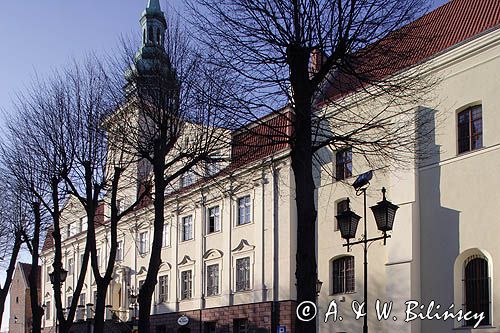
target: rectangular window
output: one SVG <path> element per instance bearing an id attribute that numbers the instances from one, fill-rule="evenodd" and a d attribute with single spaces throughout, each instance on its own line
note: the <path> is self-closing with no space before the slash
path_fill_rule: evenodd
<path id="1" fill-rule="evenodd" d="M 50 320 L 51 318 L 51 302 L 49 301 L 46 302 L 45 313 L 45 318 L 46 320 Z"/>
<path id="2" fill-rule="evenodd" d="M 141 289 L 145 282 L 145 280 L 139 280 L 138 284 L 139 290 Z"/>
<path id="3" fill-rule="evenodd" d="M 73 298 L 72 296 L 68 296 L 67 299 L 67 307 L 69 308 L 71 305 Z"/>
<path id="4" fill-rule="evenodd" d="M 101 249 L 97 249 L 97 256 L 96 254 L 97 258 L 97 265 L 100 269 L 101 265 Z"/>
<path id="5" fill-rule="evenodd" d="M 117 242 L 116 255 L 116 261 L 122 261 L 123 259 L 123 241 L 119 241 Z"/>
<path id="6" fill-rule="evenodd" d="M 336 154 L 336 179 L 337 181 L 346 179 L 352 176 L 352 150 L 351 148 L 347 148 L 339 151 Z"/>
<path id="7" fill-rule="evenodd" d="M 235 319 L 234 322 L 234 332 L 237 333 L 249 333 L 249 330 L 248 319 L 244 318 L 239 318 L 241 319 Z"/>
<path id="8" fill-rule="evenodd" d="M 207 266 L 207 296 L 211 296 L 218 295 L 219 293 L 219 266 L 218 264 L 215 264 Z"/>
<path id="9" fill-rule="evenodd" d="M 159 303 L 166 302 L 168 298 L 168 276 L 166 275 L 162 275 L 164 276 L 159 276 L 158 283 L 158 301 Z"/>
<path id="10" fill-rule="evenodd" d="M 182 218 L 182 241 L 185 241 L 193 239 L 193 230 L 192 215 L 190 215 Z"/>
<path id="11" fill-rule="evenodd" d="M 192 297 L 192 270 L 187 270 L 189 271 L 185 271 L 181 272 L 181 300 L 191 299 Z"/>
<path id="12" fill-rule="evenodd" d="M 162 247 L 166 247 L 170 246 L 170 225 L 169 223 L 165 223 L 163 226 L 162 244 Z"/>
<path id="13" fill-rule="evenodd" d="M 144 254 L 148 253 L 148 247 L 149 249 L 148 242 L 148 233 L 146 230 L 145 232 L 141 232 L 139 235 L 139 252 L 140 254 Z"/>
<path id="14" fill-rule="evenodd" d="M 242 225 L 245 224 L 250 223 L 251 219 L 251 199 L 249 195 L 238 199 L 238 225 Z"/>
<path id="15" fill-rule="evenodd" d="M 354 257 L 350 256 L 345 256 L 333 261 L 333 286 L 332 290 L 333 294 L 338 294 L 343 293 L 354 292 L 355 288 L 354 262 Z"/>
<path id="16" fill-rule="evenodd" d="M 73 275 L 74 273 L 74 258 L 68 258 L 68 275 Z"/>
<path id="17" fill-rule="evenodd" d="M 471 107 L 459 113 L 458 114 L 458 153 L 461 153 L 478 149 L 482 147 L 482 136 L 483 132 L 482 125 L 482 105 Z"/>
<path id="18" fill-rule="evenodd" d="M 84 305 L 82 306 L 86 305 L 86 295 L 85 293 L 81 293 L 79 299 L 79 305 Z"/>
<path id="19" fill-rule="evenodd" d="M 244 258 L 238 259 L 236 261 L 236 292 L 249 290 L 251 289 L 250 272 L 250 260 L 249 256 Z"/>
<path id="20" fill-rule="evenodd" d="M 83 216 L 85 217 L 81 217 L 79 222 L 80 226 L 80 231 L 86 231 L 88 227 L 87 222 L 88 221 L 87 216 Z"/>
<path id="21" fill-rule="evenodd" d="M 183 188 L 191 185 L 195 182 L 195 178 L 193 172 L 189 171 L 187 172 L 181 176 L 180 184 L 181 188 Z"/>
<path id="22" fill-rule="evenodd" d="M 215 206 L 208 209 L 207 232 L 207 234 L 208 234 L 220 231 L 220 211 L 219 206 Z"/>
<path id="23" fill-rule="evenodd" d="M 95 305 L 97 302 L 97 290 L 93 292 L 93 304 Z"/>

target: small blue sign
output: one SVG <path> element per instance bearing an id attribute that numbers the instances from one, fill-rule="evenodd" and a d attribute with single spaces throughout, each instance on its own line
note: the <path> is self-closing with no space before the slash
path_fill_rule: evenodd
<path id="1" fill-rule="evenodd" d="M 277 331 L 277 333 L 285 333 L 287 332 L 286 327 L 287 326 L 278 326 Z"/>

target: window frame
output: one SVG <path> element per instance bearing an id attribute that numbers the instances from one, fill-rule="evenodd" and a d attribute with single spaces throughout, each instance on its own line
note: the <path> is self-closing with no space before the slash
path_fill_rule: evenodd
<path id="1" fill-rule="evenodd" d="M 244 292 L 251 291 L 252 289 L 252 261 L 250 256 L 248 255 L 249 256 L 244 256 L 235 259 L 235 292 Z M 244 260 L 248 260 L 248 263 L 247 267 L 242 267 L 247 269 L 246 270 L 245 276 L 246 274 L 247 276 L 243 281 L 239 281 L 240 276 L 241 278 L 240 271 L 243 270 L 239 267 L 239 263 Z M 241 284 L 246 284 L 242 287 L 241 288 Z"/>
<path id="2" fill-rule="evenodd" d="M 158 275 L 158 303 L 164 303 L 168 302 L 168 298 L 169 286 L 168 287 L 169 276 L 168 274 Z M 162 285 L 162 280 L 164 283 L 164 285 Z M 162 288 L 163 286 L 164 290 L 162 292 Z"/>
<path id="3" fill-rule="evenodd" d="M 206 265 L 206 296 L 209 297 L 216 296 L 220 295 L 220 267 L 219 263 L 212 263 Z M 209 268 L 217 266 L 216 267 L 215 273 L 216 272 L 215 276 L 213 280 L 209 279 L 211 278 L 210 273 L 211 273 Z M 214 283 L 209 283 L 211 282 L 216 282 Z M 215 289 L 215 291 L 212 290 Z"/>
<path id="4" fill-rule="evenodd" d="M 68 275 L 71 276 L 74 274 L 75 270 L 75 259 L 73 257 L 70 257 L 67 259 Z"/>
<path id="5" fill-rule="evenodd" d="M 474 105 L 471 105 L 461 109 L 457 112 L 456 119 L 456 125 L 457 137 L 456 141 L 457 149 L 457 155 L 459 155 L 478 150 L 484 147 L 483 136 L 484 132 L 483 123 L 483 112 L 482 104 L 478 104 Z M 473 123 L 479 120 L 480 126 L 480 131 L 475 133 Z M 467 114 L 466 119 L 467 117 L 466 123 L 461 124 L 461 115 Z M 475 110 L 479 110 L 479 118 L 473 118 L 473 111 L 477 111 Z M 466 137 L 462 137 L 462 133 L 463 129 L 465 129 L 461 126 L 466 127 L 467 133 Z M 472 142 L 478 142 L 480 143 L 479 147 L 475 147 Z M 462 146 L 464 140 L 467 140 L 467 147 Z M 475 136 L 477 141 L 473 141 Z"/>
<path id="6" fill-rule="evenodd" d="M 485 318 L 478 327 L 490 326 L 492 321 L 491 311 L 492 307 L 490 270 L 488 258 L 481 255 L 472 255 L 467 257 L 463 263 L 462 285 L 463 291 L 463 296 L 462 307 L 465 312 L 470 311 L 474 313 L 484 312 Z M 472 285 L 468 285 L 467 277 L 469 264 L 481 262 L 484 275 L 480 278 L 474 277 L 472 282 L 479 283 L 483 282 L 481 287 L 476 284 Z M 482 292 L 487 296 L 487 300 L 478 300 L 479 296 L 469 298 L 468 291 L 470 287 L 485 288 Z M 472 319 L 468 322 L 463 319 L 462 327 L 471 327 L 475 325 L 477 319 Z M 471 308 L 469 308 L 468 300 L 474 301 Z M 485 311 L 480 311 L 482 306 L 486 307 Z M 477 273 L 477 267 L 475 267 L 475 271 L 471 273 Z"/>
<path id="7" fill-rule="evenodd" d="M 347 255 L 338 257 L 331 260 L 331 272 L 330 276 L 331 282 L 331 295 L 347 294 L 356 292 L 356 282 L 355 278 L 356 274 L 355 269 L 355 260 L 354 256 Z"/>
<path id="8" fill-rule="evenodd" d="M 345 180 L 352 177 L 353 166 L 352 159 L 352 147 L 346 147 L 335 152 L 335 180 L 338 181 Z"/>
<path id="9" fill-rule="evenodd" d="M 180 272 L 180 300 L 182 301 L 191 300 L 193 297 L 193 271 L 192 269 L 188 269 Z M 185 276 L 183 276 L 189 274 L 189 279 L 186 280 Z M 187 287 L 186 289 L 184 288 Z"/>
<path id="10" fill-rule="evenodd" d="M 163 226 L 162 235 L 162 248 L 170 247 L 171 246 L 170 231 L 170 222 L 165 222 Z"/>
<path id="11" fill-rule="evenodd" d="M 221 232 L 221 210 L 219 205 L 215 205 L 210 207 L 207 209 L 206 229 L 206 233 L 207 235 L 214 234 L 220 232 Z M 214 219 L 214 226 L 213 231 L 210 231 L 211 227 L 211 222 L 212 216 Z M 215 211 L 217 212 L 212 215 L 212 212 L 216 212 Z"/>
<path id="12" fill-rule="evenodd" d="M 149 251 L 149 231 L 146 230 L 146 231 L 139 232 L 139 254 L 142 255 L 146 255 Z M 145 235 L 144 237 L 143 239 L 143 235 Z"/>
<path id="13" fill-rule="evenodd" d="M 236 226 L 241 226 L 246 225 L 252 223 L 252 216 L 253 218 L 252 209 L 253 205 L 252 204 L 252 198 L 250 194 L 249 194 L 237 198 L 237 217 Z M 244 217 L 242 221 L 242 216 Z M 241 214 L 243 211 L 243 215 Z M 242 201 L 245 200 L 245 202 Z"/>
<path id="14" fill-rule="evenodd" d="M 189 241 L 194 240 L 194 228 L 193 215 L 191 214 L 189 215 L 183 216 L 181 219 L 181 242 L 185 242 Z M 186 226 L 189 226 L 190 235 L 189 233 L 190 238 L 186 238 Z M 186 224 L 185 221 L 186 221 L 189 220 L 189 223 Z"/>

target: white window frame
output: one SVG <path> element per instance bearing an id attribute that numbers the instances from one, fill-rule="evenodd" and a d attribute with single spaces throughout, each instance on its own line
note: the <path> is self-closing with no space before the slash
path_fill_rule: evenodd
<path id="1" fill-rule="evenodd" d="M 206 234 L 209 235 L 221 232 L 221 212 L 220 205 L 215 205 L 213 206 L 212 206 L 207 209 L 206 228 Z M 210 231 L 210 221 L 213 216 L 214 218 L 214 231 Z M 215 211 L 216 209 L 216 213 L 212 216 L 212 212 Z"/>
<path id="2" fill-rule="evenodd" d="M 75 261 L 73 257 L 69 257 L 67 260 L 68 271 L 68 275 L 73 275 L 75 271 Z"/>
<path id="3" fill-rule="evenodd" d="M 193 215 L 191 214 L 189 215 L 183 216 L 181 219 L 181 240 L 179 241 L 184 242 L 194 240 L 194 228 Z M 185 220 L 188 220 L 189 218 L 189 222 L 190 223 L 186 224 L 190 226 L 190 238 L 185 239 Z"/>
<path id="4" fill-rule="evenodd" d="M 139 253 L 140 255 L 144 255 L 148 253 L 149 251 L 149 233 L 146 229 L 146 231 L 143 231 L 139 232 L 138 239 L 139 246 L 138 247 Z"/>
<path id="5" fill-rule="evenodd" d="M 180 297 L 178 298 L 182 301 L 187 301 L 193 299 L 194 295 L 194 272 L 193 268 L 191 268 L 180 271 L 179 277 L 180 281 L 179 288 Z M 189 297 L 184 298 L 183 279 L 183 274 L 189 272 L 190 272 L 191 276 L 190 283 L 190 293 Z"/>
<path id="6" fill-rule="evenodd" d="M 116 256 L 115 260 L 118 261 L 123 261 L 124 257 L 124 241 L 122 240 L 118 240 L 117 243 Z"/>
<path id="7" fill-rule="evenodd" d="M 164 222 L 162 233 L 162 247 L 170 247 L 171 245 L 170 235 L 171 233 L 170 226 L 170 222 L 166 222 L 165 224 Z"/>
<path id="8" fill-rule="evenodd" d="M 237 214 L 236 215 L 236 226 L 241 226 L 246 225 L 252 223 L 253 214 L 252 213 L 253 205 L 253 201 L 252 197 L 249 193 L 248 195 L 244 195 L 237 198 L 236 205 Z M 244 209 L 244 219 L 243 221 L 239 218 L 241 217 L 240 210 Z M 242 204 L 241 201 L 247 199 L 248 197 L 248 201 Z"/>

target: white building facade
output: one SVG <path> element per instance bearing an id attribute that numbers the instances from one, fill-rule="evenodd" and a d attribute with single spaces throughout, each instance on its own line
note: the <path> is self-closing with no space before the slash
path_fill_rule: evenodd
<path id="1" fill-rule="evenodd" d="M 394 229 L 386 247 L 376 241 L 369 249 L 368 289 L 369 328 L 371 332 L 445 333 L 459 329 L 464 332 L 500 332 L 500 284 L 495 283 L 495 276 L 500 276 L 500 246 L 496 232 L 500 222 L 496 212 L 500 196 L 496 193 L 500 185 L 500 113 L 497 109 L 500 104 L 500 6 L 497 1 L 481 0 L 471 5 L 462 0 L 455 0 L 438 9 L 445 18 L 434 27 L 452 26 L 464 34 L 440 43 L 440 49 L 425 60 L 426 71 L 440 78 L 431 101 L 408 107 L 436 116 L 431 141 L 432 156 L 407 169 L 395 172 L 376 172 L 368 190 L 368 206 L 381 200 L 380 188 L 386 187 L 388 198 L 399 206 Z M 277 149 L 261 157 L 240 163 L 236 160 L 221 177 L 181 189 L 167 197 L 161 266 L 152 309 L 152 324 L 157 332 L 176 332 L 181 329 L 197 332 L 270 332 L 281 326 L 295 333 L 295 280 L 296 220 L 293 177 L 287 149 Z M 350 183 L 367 168 L 354 153 L 332 151 L 331 171 L 320 173 L 317 190 L 317 249 L 318 277 L 323 283 L 318 299 L 318 332 L 362 332 L 363 319 L 356 320 L 350 304 L 354 301 L 363 302 L 363 252 L 359 246 L 347 252 L 334 218 L 345 206 L 345 199 L 349 198 L 352 210 L 363 216 L 363 201 L 346 182 Z M 136 293 L 147 273 L 153 216 L 152 208 L 147 206 L 126 216 L 119 224 L 119 248 L 114 276 L 107 295 L 108 319 L 128 321 L 136 311 L 129 295 Z M 69 272 L 63 287 L 63 303 L 68 303 L 75 285 L 85 242 L 85 215 L 77 202 L 69 201 L 65 210 L 65 232 L 63 265 Z M 476 320 L 417 319 L 406 322 L 408 304 L 412 299 L 425 307 L 413 310 L 425 316 L 432 300 L 436 303 L 429 315 L 441 314 L 445 311 L 471 310 L 484 312 L 480 328 L 474 329 Z M 48 238 L 42 253 L 42 300 L 47 310 L 42 323 L 48 332 L 56 325 L 52 287 L 48 278 L 53 254 Z M 89 268 L 81 298 L 80 320 L 90 317 L 96 287 Z M 107 207 L 103 206 L 103 226 L 98 228 L 98 250 L 102 268 L 106 261 L 110 239 L 106 224 Z M 375 301 L 393 302 L 393 308 L 388 320 L 376 320 Z M 343 320 L 324 317 L 333 299 Z M 373 217 L 368 214 L 369 236 L 379 236 Z M 182 315 L 188 318 L 188 325 L 182 326 L 177 322 Z M 335 181 L 331 174 L 339 170 L 343 181 Z"/>

